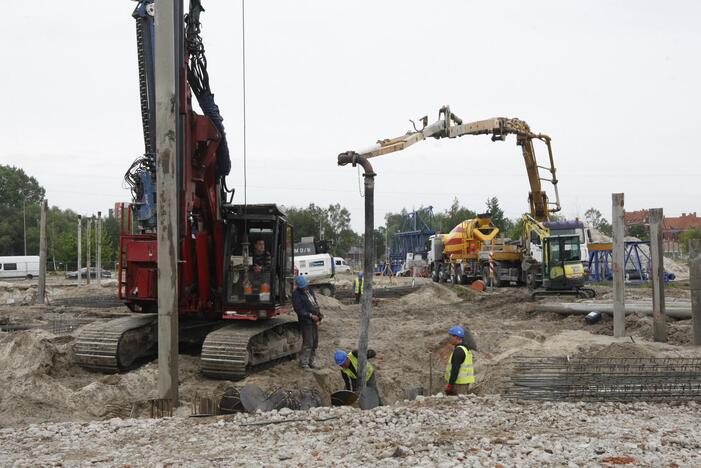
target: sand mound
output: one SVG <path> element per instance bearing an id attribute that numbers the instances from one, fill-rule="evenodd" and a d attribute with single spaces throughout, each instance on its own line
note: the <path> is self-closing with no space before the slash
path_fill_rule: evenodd
<path id="1" fill-rule="evenodd" d="M 453 304 L 461 301 L 457 294 L 447 287 L 436 283 L 430 283 L 421 286 L 418 290 L 403 297 L 399 300 L 401 305 L 415 307 L 425 307 L 429 308 L 441 305 Z"/>
<path id="2" fill-rule="evenodd" d="M 71 345 L 73 338 L 69 336 L 63 337 L 58 337 L 46 331 L 40 330 L 28 330 L 5 335 L 0 340 L 0 380 L 10 381 L 15 378 L 21 378 L 34 375 L 39 376 L 63 372 L 69 366 L 72 359 Z"/>
<path id="3" fill-rule="evenodd" d="M 4 282 L 0 282 L 0 304 L 15 305 L 31 305 L 35 303 L 37 290 L 36 286 L 15 285 L 11 283 Z"/>
<path id="4" fill-rule="evenodd" d="M 317 300 L 321 308 L 322 312 L 329 310 L 341 310 L 345 307 L 341 302 L 336 299 L 332 297 L 326 296 L 320 294 L 316 294 Z"/>
<path id="5" fill-rule="evenodd" d="M 632 343 L 611 343 L 611 344 L 593 353 L 588 355 L 588 357 L 603 358 L 653 358 L 657 355 L 643 346 Z"/>

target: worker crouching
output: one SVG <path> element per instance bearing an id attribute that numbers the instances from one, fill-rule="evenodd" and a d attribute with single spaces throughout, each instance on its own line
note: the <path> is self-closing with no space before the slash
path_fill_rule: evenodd
<path id="1" fill-rule="evenodd" d="M 454 326 L 449 329 L 450 342 L 454 347 L 447 364 L 444 376 L 446 385 L 445 390 L 445 395 L 453 395 L 464 394 L 468 392 L 475 379 L 472 348 L 465 343 L 465 331 L 463 327 L 459 326 Z"/>
<path id="2" fill-rule="evenodd" d="M 335 363 L 341 367 L 341 374 L 345 384 L 345 389 L 350 391 L 357 392 L 359 387 L 358 370 L 359 366 L 358 355 L 358 351 L 354 350 L 350 353 L 341 350 L 337 350 L 334 355 Z M 366 361 L 366 387 L 363 393 L 359 396 L 360 400 L 360 405 L 362 409 L 368 409 L 383 405 L 377 385 L 376 380 L 376 375 L 374 367 L 370 362 Z M 374 350 L 368 350 L 367 355 L 367 359 L 373 358 L 376 354 Z"/>

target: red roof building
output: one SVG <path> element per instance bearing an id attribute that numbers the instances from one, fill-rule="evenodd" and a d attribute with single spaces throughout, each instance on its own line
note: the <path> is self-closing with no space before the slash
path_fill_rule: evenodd
<path id="1" fill-rule="evenodd" d="M 665 247 L 665 252 L 679 252 L 679 240 L 681 233 L 691 229 L 697 229 L 701 228 L 701 217 L 698 217 L 696 212 L 691 213 L 683 213 L 678 217 L 664 217 L 662 225 L 663 233 L 663 240 Z M 624 213 L 624 222 L 626 229 L 627 234 L 632 226 L 649 226 L 649 210 L 639 210 Z"/>

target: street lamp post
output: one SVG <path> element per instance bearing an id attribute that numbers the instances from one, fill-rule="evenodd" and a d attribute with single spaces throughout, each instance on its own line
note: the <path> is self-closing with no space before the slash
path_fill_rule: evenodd
<path id="1" fill-rule="evenodd" d="M 27 254 L 27 246 L 26 225 L 26 197 L 24 197 L 23 200 L 23 228 L 24 250 L 24 255 L 26 258 Z"/>

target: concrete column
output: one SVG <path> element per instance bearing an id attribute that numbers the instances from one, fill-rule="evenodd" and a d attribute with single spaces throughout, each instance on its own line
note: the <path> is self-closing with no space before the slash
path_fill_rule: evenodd
<path id="1" fill-rule="evenodd" d="M 651 252 L 653 319 L 653 331 L 654 341 L 661 342 L 667 342 L 667 330 L 665 312 L 664 266 L 663 260 L 664 246 L 662 236 L 662 231 L 663 211 L 660 207 L 656 209 L 650 209 L 649 216 L 650 230 Z"/>
<path id="2" fill-rule="evenodd" d="M 178 401 L 178 199 L 178 161 L 181 156 L 181 130 L 178 117 L 179 109 L 179 69 L 182 59 L 179 55 L 181 31 L 183 26 L 182 1 L 170 2 L 158 2 L 155 13 L 156 155 L 158 286 L 158 355 L 159 375 L 158 382 L 159 398 L 171 400 L 175 407 Z"/>
<path id="3" fill-rule="evenodd" d="M 77 243 L 77 285 L 81 286 L 82 282 L 81 275 L 81 268 L 82 246 L 82 219 L 81 215 L 78 215 L 78 220 Z"/>
<path id="4" fill-rule="evenodd" d="M 689 257 L 690 279 L 690 292 L 691 300 L 693 344 L 696 346 L 701 346 L 701 239 L 689 239 Z"/>
<path id="5" fill-rule="evenodd" d="M 46 199 L 41 201 L 40 226 L 40 254 L 39 277 L 37 296 L 37 303 L 41 304 L 45 304 L 46 282 L 47 250 L 47 225 L 48 203 Z"/>
<path id="6" fill-rule="evenodd" d="M 92 226 L 93 222 L 92 218 L 87 218 L 86 228 L 87 226 L 86 239 L 87 244 L 86 247 L 86 283 L 87 285 L 91 284 L 91 256 L 92 234 Z"/>
<path id="7" fill-rule="evenodd" d="M 101 258 L 101 242 L 102 238 L 101 231 L 101 226 L 102 222 L 101 217 L 101 211 L 98 211 L 97 215 L 96 226 L 96 263 L 95 261 L 96 269 L 96 281 L 99 286 L 101 283 L 101 275 L 102 271 Z"/>
<path id="8" fill-rule="evenodd" d="M 614 328 L 614 337 L 621 337 L 625 336 L 625 280 L 624 257 L 625 253 L 624 234 L 624 193 L 614 193 L 612 196 L 612 215 L 613 237 L 613 274 L 614 308 L 613 316 Z"/>

